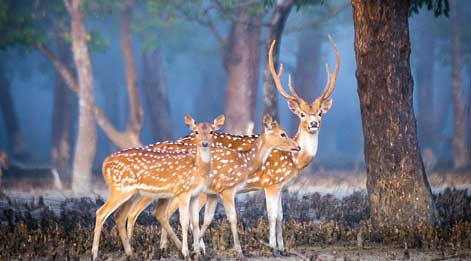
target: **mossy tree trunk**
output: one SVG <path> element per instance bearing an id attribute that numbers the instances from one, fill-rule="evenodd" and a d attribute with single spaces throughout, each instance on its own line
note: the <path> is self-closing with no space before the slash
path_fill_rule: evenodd
<path id="1" fill-rule="evenodd" d="M 415 115 L 413 109 L 413 83 L 410 66 L 410 50 L 408 18 L 409 3 L 407 0 L 385 1 L 352 0 L 355 36 L 354 44 L 357 68 L 356 74 L 358 85 L 358 93 L 360 100 L 364 141 L 364 150 L 367 173 L 367 188 L 369 197 L 371 220 L 376 227 L 389 229 L 398 226 L 414 226 L 420 223 L 434 223 L 437 218 L 430 187 L 426 177 L 417 139 Z"/>

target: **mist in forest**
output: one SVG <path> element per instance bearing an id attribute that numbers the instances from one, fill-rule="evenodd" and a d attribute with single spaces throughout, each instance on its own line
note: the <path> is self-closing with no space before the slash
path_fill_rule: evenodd
<path id="1" fill-rule="evenodd" d="M 296 75 L 298 65 L 312 64 L 310 89 L 298 87 L 294 76 L 294 85 L 304 100 L 311 102 L 321 92 L 326 80 L 324 64 L 328 63 L 332 69 L 335 63 L 333 50 L 329 44 L 327 35 L 331 34 L 339 49 L 341 60 L 340 71 L 335 89 L 332 95 L 333 105 L 330 111 L 323 116 L 318 153 L 312 165 L 333 168 L 350 168 L 363 165 L 363 140 L 357 84 L 355 76 L 354 36 L 351 3 L 337 1 L 334 7 L 322 4 L 292 9 L 283 31 L 279 56 L 284 66 L 283 85 L 288 90 L 288 74 Z M 170 120 L 170 138 L 174 139 L 188 135 L 189 131 L 183 122 L 183 116 L 188 113 L 198 121 L 210 121 L 225 111 L 227 74 L 221 57 L 226 56 L 211 29 L 177 11 L 173 18 L 161 18 L 163 25 L 147 29 L 142 25 L 137 32 L 131 32 L 137 86 L 144 113 L 143 128 L 140 135 L 143 145 L 158 142 L 150 114 L 153 98 L 143 89 L 146 79 L 157 76 L 160 72 L 145 70 L 144 53 L 151 43 L 159 52 L 161 72 L 165 94 L 168 99 Z M 418 133 L 421 149 L 431 148 L 423 158 L 427 161 L 433 161 L 435 168 L 451 166 L 451 140 L 453 135 L 451 43 L 450 17 L 435 17 L 431 11 L 423 11 L 418 14 L 413 14 L 409 21 L 411 45 L 410 59 L 414 81 L 414 108 L 418 124 Z M 50 62 L 35 49 L 22 46 L 11 46 L 0 51 L 2 88 L 9 88 L 24 152 L 21 156 L 11 156 L 11 162 L 33 167 L 51 165 L 53 107 L 57 75 Z M 97 47 L 89 46 L 93 74 L 95 103 L 118 130 L 125 130 L 129 109 L 123 60 L 120 44 L 119 12 L 112 12 L 107 15 L 85 15 L 84 19 L 87 30 L 96 32 L 99 42 Z M 469 126 L 471 61 L 470 54 L 471 38 L 465 26 L 461 22 L 461 65 L 460 69 L 462 102 L 465 109 L 466 126 Z M 256 87 L 255 124 L 254 132 L 259 133 L 263 108 L 262 75 L 267 51 L 264 44 L 267 29 L 262 25 L 259 41 L 258 83 Z M 298 120 L 288 108 L 286 100 L 278 94 L 278 113 L 281 126 L 294 136 Z M 101 162 L 109 154 L 119 150 L 106 136 L 98 126 L 98 137 L 94 169 L 99 170 Z M 7 121 L 4 112 L 0 114 L 0 148 L 10 155 L 14 155 L 12 148 L 13 141 L 9 140 Z M 77 104 L 76 95 L 67 106 L 72 115 L 69 139 L 73 147 L 77 132 Z M 226 19 L 216 17 L 213 25 L 222 35 L 230 32 L 230 24 Z M 139 10 L 147 7 L 139 2 L 135 7 L 132 23 L 139 23 Z M 423 96 L 419 98 L 421 88 L 430 89 Z M 271 12 L 264 12 L 262 21 L 266 20 Z M 303 47 L 303 40 L 309 44 L 308 48 Z M 430 125 L 421 124 L 429 119 Z M 471 135 L 468 128 L 465 135 Z M 153 106 L 166 106 L 158 103 Z"/>

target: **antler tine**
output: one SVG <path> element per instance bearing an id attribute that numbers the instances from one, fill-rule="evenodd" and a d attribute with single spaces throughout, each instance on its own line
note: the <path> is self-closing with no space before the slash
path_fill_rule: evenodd
<path id="1" fill-rule="evenodd" d="M 288 77 L 288 86 L 291 93 L 293 97 L 294 97 L 299 100 L 302 100 L 298 94 L 296 92 L 293 86 L 292 87 L 291 74 L 289 74 Z"/>
<path id="2" fill-rule="evenodd" d="M 326 82 L 325 88 L 322 94 L 322 99 L 327 99 L 332 93 L 335 86 L 336 81 L 339 69 L 340 59 L 339 52 L 337 47 L 330 34 L 328 37 L 329 41 L 333 48 L 335 52 L 336 60 L 335 68 L 333 74 L 330 71 L 328 64 L 326 64 L 327 80 L 327 84 Z"/>
<path id="3" fill-rule="evenodd" d="M 281 63 L 280 66 L 278 75 L 277 73 L 276 73 L 273 61 L 273 56 L 272 58 L 273 51 L 276 41 L 274 39 L 270 47 L 268 57 L 268 65 L 276 87 L 282 96 L 286 98 L 287 99 L 293 99 L 293 97 L 285 92 L 285 91 L 282 86 L 280 79 L 281 76 L 283 71 L 283 67 Z"/>

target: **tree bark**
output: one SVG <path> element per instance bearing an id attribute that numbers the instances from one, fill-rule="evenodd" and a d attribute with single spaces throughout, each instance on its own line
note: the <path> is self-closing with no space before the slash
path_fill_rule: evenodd
<path id="1" fill-rule="evenodd" d="M 172 135 L 170 111 L 170 107 L 166 89 L 160 53 L 160 49 L 158 48 L 150 52 L 144 51 L 142 55 L 143 71 L 143 85 L 152 123 L 153 138 L 157 141 L 168 140 L 172 139 Z"/>
<path id="2" fill-rule="evenodd" d="M 72 92 L 67 87 L 61 76 L 56 72 L 53 101 L 52 118 L 51 139 L 52 143 L 51 154 L 52 167 L 58 171 L 61 176 L 65 176 L 69 174 L 69 165 L 71 153 L 71 133 L 74 119 L 73 110 L 75 98 Z M 73 58 L 69 48 L 63 39 L 57 39 L 56 43 L 59 56 L 64 63 L 64 65 L 68 67 L 70 71 L 73 71 Z"/>
<path id="3" fill-rule="evenodd" d="M 264 50 L 269 50 L 273 40 L 277 42 L 274 49 L 273 56 L 273 62 L 277 69 L 279 62 L 279 51 L 281 44 L 281 36 L 287 19 L 291 10 L 294 0 L 281 0 L 277 1 L 272 13 L 270 21 Z M 264 55 L 265 64 L 263 74 L 263 113 L 271 115 L 274 119 L 278 119 L 277 106 L 277 92 L 270 71 L 268 63 L 268 56 Z"/>
<path id="4" fill-rule="evenodd" d="M 440 124 L 435 125 L 434 120 L 436 116 L 434 106 L 434 102 L 433 81 L 435 42 L 434 38 L 430 32 L 425 32 L 425 34 L 421 36 L 420 46 L 417 50 L 417 85 L 418 93 L 417 91 L 418 107 L 418 134 L 421 147 L 423 150 L 428 149 L 433 149 L 435 145 L 434 140 L 437 135 L 435 129 L 439 128 Z"/>
<path id="5" fill-rule="evenodd" d="M 24 159 L 28 156 L 25 149 L 25 146 L 22 140 L 21 135 L 20 129 L 14 106 L 14 104 L 10 89 L 10 81 L 6 75 L 4 62 L 0 60 L 0 107 L 4 121 L 8 139 L 8 149 L 13 157 L 17 159 Z"/>
<path id="6" fill-rule="evenodd" d="M 465 128 L 465 124 L 464 103 L 461 96 L 461 58 L 460 29 L 459 31 L 459 10 L 458 1 L 454 0 L 450 0 L 451 22 L 451 30 L 452 34 L 451 39 L 451 47 L 452 85 L 451 92 L 453 104 L 453 134 L 451 148 L 452 157 L 454 168 L 458 169 L 466 167 L 468 164 L 469 154 L 467 146 Z"/>
<path id="7" fill-rule="evenodd" d="M 307 101 L 313 101 L 316 95 L 319 91 L 319 87 L 317 85 L 319 82 L 321 47 L 322 47 L 320 33 L 311 29 L 304 31 L 300 37 L 296 62 L 296 69 L 294 75 L 294 80 L 293 85 L 299 95 Z M 299 122 L 299 118 L 293 114 L 291 116 L 291 129 L 292 133 L 297 133 Z"/>
<path id="8" fill-rule="evenodd" d="M 408 10 L 409 4 L 408 0 L 384 1 L 352 0 L 355 36 L 354 44 L 357 69 L 356 73 L 361 110 L 363 131 L 365 146 L 364 151 L 367 170 L 367 187 L 371 211 L 370 216 L 373 225 L 381 229 L 392 229 L 399 226 L 413 226 L 423 223 L 434 223 L 436 219 L 436 213 L 429 184 L 426 177 L 417 139 L 415 117 L 413 109 L 413 83 L 410 66 L 410 49 L 408 25 Z"/>
<path id="9" fill-rule="evenodd" d="M 225 109 L 226 120 L 225 131 L 236 134 L 244 134 L 248 132 L 253 124 L 255 111 L 254 107 L 258 77 L 258 49 L 258 43 L 260 32 L 260 14 L 251 15 L 246 8 L 241 8 L 238 12 L 238 19 L 234 22 L 229 39 L 230 51 L 230 55 L 227 65 L 228 77 L 226 86 Z"/>
<path id="10" fill-rule="evenodd" d="M 89 195 L 91 188 L 92 168 L 96 150 L 96 130 L 93 107 L 94 102 L 93 87 L 93 80 L 92 69 L 89 57 L 88 50 L 86 43 L 86 32 L 84 27 L 83 18 L 80 8 L 80 0 L 72 0 L 72 3 L 67 0 L 63 0 L 70 15 L 71 27 L 71 33 L 72 51 L 78 79 L 79 107 L 78 131 L 74 154 L 74 158 L 72 172 L 72 190 L 77 195 Z"/>

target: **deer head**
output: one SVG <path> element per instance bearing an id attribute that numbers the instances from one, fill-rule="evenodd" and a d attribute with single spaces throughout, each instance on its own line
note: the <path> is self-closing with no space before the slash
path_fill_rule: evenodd
<path id="1" fill-rule="evenodd" d="M 272 42 L 269 52 L 269 68 L 276 87 L 280 94 L 287 99 L 290 110 L 300 118 L 300 130 L 305 130 L 311 134 L 316 133 L 320 127 L 322 115 L 330 109 L 332 105 L 332 100 L 330 97 L 334 89 L 339 69 L 340 58 L 338 50 L 331 36 L 329 35 L 329 41 L 335 51 L 336 59 L 336 64 L 333 74 L 330 70 L 328 64 L 325 65 L 327 74 L 327 82 L 323 90 L 322 94 L 311 103 L 309 103 L 302 99 L 296 92 L 291 82 L 291 77 L 289 74 L 288 82 L 288 86 L 291 94 L 288 94 L 284 89 L 280 81 L 283 71 L 283 65 L 280 63 L 279 71 L 277 74 L 273 63 L 272 53 L 275 45 L 275 41 Z"/>
<path id="2" fill-rule="evenodd" d="M 265 146 L 269 148 L 275 148 L 282 151 L 299 151 L 300 147 L 298 146 L 297 142 L 290 138 L 286 133 L 279 125 L 277 121 L 273 120 L 270 115 L 266 114 L 263 119 L 263 130 L 260 135 L 260 138 Z"/>
<path id="3" fill-rule="evenodd" d="M 184 115 L 184 121 L 188 128 L 193 131 L 195 140 L 195 144 L 201 148 L 201 155 L 204 162 L 209 162 L 210 158 L 210 146 L 213 142 L 212 134 L 223 126 L 225 118 L 224 115 L 220 115 L 214 120 L 212 124 L 210 123 L 204 122 L 197 124 L 193 118 L 188 115 Z"/>

